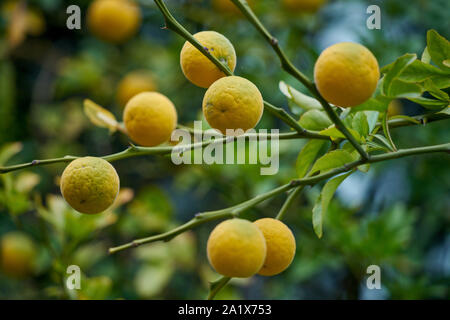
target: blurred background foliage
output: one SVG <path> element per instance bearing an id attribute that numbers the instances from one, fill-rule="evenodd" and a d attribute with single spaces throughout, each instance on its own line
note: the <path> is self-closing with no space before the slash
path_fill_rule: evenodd
<path id="1" fill-rule="evenodd" d="M 223 208 L 243 201 L 295 177 L 295 160 L 305 141 L 295 140 L 280 142 L 280 173 L 275 176 L 260 176 L 258 165 L 173 165 L 168 157 L 146 157 L 125 159 L 114 164 L 120 176 L 122 188 L 116 204 L 106 212 L 95 216 L 81 215 L 68 207 L 59 193 L 58 180 L 65 165 L 58 164 L 0 175 L 0 237 L 17 238 L 17 250 L 7 250 L 0 259 L 6 260 L 5 254 L 16 254 L 29 269 L 20 274 L 15 267 L 0 269 L 0 298 L 101 299 L 182 299 L 207 297 L 208 282 L 218 278 L 207 262 L 205 251 L 207 237 L 216 222 L 207 224 L 165 243 L 156 243 L 109 256 L 106 249 L 132 239 L 162 232 L 188 220 L 197 212 Z M 0 33 L 0 165 L 71 155 L 104 155 L 123 150 L 128 144 L 127 138 L 119 133 L 109 135 L 107 130 L 93 126 L 83 113 L 82 100 L 88 97 L 110 110 L 120 121 L 123 106 L 118 95 L 119 82 L 130 72 L 140 70 L 150 73 L 154 86 L 175 103 L 181 124 L 188 125 L 202 117 L 201 106 L 204 89 L 194 86 L 185 79 L 179 66 L 179 52 L 184 42 L 181 37 L 163 28 L 162 15 L 151 0 L 141 1 L 142 24 L 137 34 L 123 44 L 110 44 L 93 37 L 85 23 L 89 0 L 77 1 L 82 13 L 82 30 L 69 30 L 66 26 L 68 1 L 58 0 L 1 1 Z M 359 172 L 349 177 L 340 187 L 330 206 L 325 222 L 323 239 L 318 240 L 311 227 L 311 209 L 320 191 L 320 185 L 306 190 L 289 211 L 285 222 L 295 231 L 298 252 L 292 266 L 279 276 L 233 280 L 217 297 L 224 299 L 381 299 L 450 298 L 450 167 L 444 154 L 403 159 L 375 165 L 369 173 Z M 250 3 L 270 31 L 276 35 L 288 55 L 299 68 L 310 76 L 319 53 L 330 44 L 342 41 L 356 41 L 368 46 L 384 67 L 406 52 L 421 54 L 425 46 L 427 29 L 433 28 L 449 39 L 448 0 L 327 1 L 316 12 L 287 8 L 287 1 L 255 0 Z M 238 59 L 236 74 L 255 82 L 268 102 L 288 108 L 288 103 L 277 87 L 281 80 L 304 92 L 304 88 L 280 68 L 276 57 L 267 44 L 242 16 L 219 1 L 193 0 L 166 0 L 167 4 L 177 19 L 192 33 L 213 29 L 227 36 L 235 47 Z M 445 142 L 448 135 L 448 122 L 393 130 L 393 139 L 402 148 Z M 243 216 L 249 219 L 275 216 L 284 199 L 281 195 L 248 211 Z M 82 290 L 69 291 L 65 288 L 66 267 L 73 264 L 80 265 L 83 275 Z M 365 285 L 367 266 L 380 264 L 382 272 L 382 290 L 368 290 Z M 366 7 L 377 3 L 382 9 L 382 30 L 367 30 Z M 420 106 L 408 101 L 396 101 L 391 114 L 415 115 L 424 112 Z M 265 113 L 258 127 L 289 129 L 273 117 Z"/>

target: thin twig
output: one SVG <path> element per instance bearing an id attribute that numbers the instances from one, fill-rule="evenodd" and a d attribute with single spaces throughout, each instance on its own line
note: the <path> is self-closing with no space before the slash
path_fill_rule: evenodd
<path id="1" fill-rule="evenodd" d="M 207 212 L 199 214 L 186 223 L 170 231 L 157 235 L 132 241 L 132 242 L 116 247 L 109 249 L 110 254 L 129 248 L 136 247 L 143 244 L 159 241 L 168 241 L 177 235 L 204 223 L 215 220 L 220 219 L 235 217 L 244 211 L 267 199 L 298 186 L 314 185 L 319 182 L 330 178 L 334 176 L 351 170 L 365 163 L 372 163 L 405 157 L 412 155 L 433 153 L 440 152 L 450 153 L 450 143 L 439 145 L 415 148 L 399 150 L 395 152 L 372 156 L 369 160 L 360 159 L 321 174 L 300 179 L 293 180 L 289 183 L 265 193 L 257 196 L 240 204 L 220 210 Z"/>
<path id="2" fill-rule="evenodd" d="M 369 159 L 369 155 L 356 140 L 355 138 L 346 127 L 327 101 L 323 98 L 316 88 L 313 82 L 312 82 L 299 70 L 293 65 L 279 45 L 278 40 L 267 30 L 248 5 L 246 1 L 238 0 L 231 0 L 263 36 L 277 54 L 281 63 L 282 68 L 302 83 L 314 96 L 321 104 L 331 120 L 333 121 L 337 129 L 341 131 L 346 138 L 351 143 L 361 156 L 365 160 Z"/>

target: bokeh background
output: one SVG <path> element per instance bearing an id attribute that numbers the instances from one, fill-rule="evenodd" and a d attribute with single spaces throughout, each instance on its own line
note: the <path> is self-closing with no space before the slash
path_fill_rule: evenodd
<path id="1" fill-rule="evenodd" d="M 173 165 L 168 157 L 147 156 L 114 162 L 121 179 L 121 192 L 114 208 L 96 216 L 80 215 L 66 205 L 60 194 L 58 184 L 64 163 L 0 175 L 0 237 L 13 232 L 25 248 L 34 253 L 32 271 L 25 275 L 9 274 L 0 270 L 0 299 L 204 299 L 208 292 L 208 282 L 219 277 L 208 264 L 205 251 L 207 236 L 217 222 L 208 223 L 165 243 L 155 243 L 109 256 L 106 249 L 133 239 L 163 232 L 188 220 L 197 212 L 226 208 L 295 178 L 295 160 L 305 141 L 282 141 L 280 148 L 280 172 L 275 176 L 260 176 L 258 165 Z M 175 33 L 162 29 L 163 17 L 152 1 L 141 1 L 142 24 L 137 34 L 123 44 L 110 44 L 93 36 L 86 23 L 87 0 L 77 1 L 82 13 L 82 30 L 68 30 L 66 9 L 73 1 L 53 0 L 1 1 L 0 26 L 0 166 L 68 155 L 105 155 L 123 150 L 128 144 L 127 136 L 93 126 L 83 112 L 82 100 L 89 98 L 111 111 L 120 121 L 123 110 L 117 95 L 119 82 L 132 70 L 145 70 L 151 73 L 155 87 L 173 101 L 177 109 L 180 123 L 188 126 L 202 118 L 201 103 L 205 90 L 194 86 L 184 78 L 179 65 L 179 53 L 184 41 Z M 292 206 L 285 220 L 296 236 L 297 244 L 296 258 L 290 268 L 278 276 L 234 280 L 216 297 L 223 299 L 448 299 L 450 295 L 450 169 L 448 156 L 436 154 L 409 158 L 373 165 L 369 173 L 355 173 L 342 184 L 331 204 L 326 218 L 323 239 L 318 239 L 312 230 L 311 211 L 321 185 L 307 190 Z M 317 12 L 287 9 L 281 0 L 254 0 L 253 5 L 256 13 L 279 41 L 297 67 L 311 77 L 315 59 L 324 48 L 339 41 L 356 41 L 366 45 L 375 55 L 382 67 L 405 53 L 422 53 L 426 43 L 426 31 L 432 28 L 448 39 L 450 3 L 446 0 L 327 1 Z M 176 18 L 192 33 L 204 30 L 215 30 L 225 35 L 234 45 L 238 56 L 236 74 L 255 82 L 267 101 L 289 109 L 288 102 L 279 89 L 280 80 L 306 93 L 300 84 L 281 70 L 276 55 L 249 23 L 236 12 L 217 7 L 209 0 L 166 0 L 167 4 Z M 448 122 L 438 123 L 393 130 L 393 139 L 402 148 L 448 142 Z M 285 197 L 279 196 L 244 213 L 243 218 L 274 217 Z M 65 286 L 67 265 L 78 264 L 83 272 L 82 290 L 70 291 Z M 367 265 L 379 264 L 382 271 L 382 290 L 368 290 L 365 285 Z M 366 9 L 369 4 L 378 4 L 382 11 L 382 30 L 368 30 Z M 392 113 L 411 115 L 424 113 L 420 106 L 400 99 Z M 269 114 L 265 114 L 258 127 L 290 129 Z M 13 38 L 9 32 L 11 27 L 17 31 Z"/>

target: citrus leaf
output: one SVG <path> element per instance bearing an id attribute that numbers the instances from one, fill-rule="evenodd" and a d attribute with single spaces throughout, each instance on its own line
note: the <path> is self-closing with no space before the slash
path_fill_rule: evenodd
<path id="1" fill-rule="evenodd" d="M 413 98 L 420 97 L 424 90 L 423 87 L 416 83 L 407 82 L 399 79 L 395 79 L 397 80 L 392 81 L 390 88 L 389 94 L 389 98 Z"/>
<path id="2" fill-rule="evenodd" d="M 101 127 L 108 128 L 111 133 L 117 131 L 118 123 L 115 117 L 112 113 L 90 100 L 86 99 L 84 102 L 84 111 L 86 115 L 95 126 Z"/>
<path id="3" fill-rule="evenodd" d="M 383 92 L 385 96 L 392 96 L 391 92 L 391 88 L 393 83 L 410 64 L 418 58 L 415 54 L 405 54 L 397 59 L 393 64 L 389 71 L 388 71 L 384 77 L 383 82 L 382 92 Z M 382 70 L 386 70 L 384 67 Z"/>
<path id="4" fill-rule="evenodd" d="M 322 109 L 320 102 L 314 98 L 304 94 L 290 86 L 283 81 L 279 81 L 279 87 L 280 91 L 288 98 L 290 102 L 294 103 L 297 106 L 304 110 L 318 109 Z"/>
<path id="5" fill-rule="evenodd" d="M 8 143 L 0 147 L 0 165 L 2 165 L 6 163 L 9 159 L 21 151 L 24 145 L 20 142 L 15 142 L 11 143 Z"/>
<path id="6" fill-rule="evenodd" d="M 328 127 L 332 124 L 332 122 L 324 111 L 313 109 L 314 110 L 309 110 L 304 113 L 301 117 L 299 121 L 299 124 L 304 128 L 308 130 L 314 130 L 318 131 Z"/>
<path id="7" fill-rule="evenodd" d="M 332 139 L 335 140 L 341 138 L 346 138 L 342 133 L 342 132 L 335 127 L 335 125 L 330 126 L 330 127 L 319 132 L 320 134 L 328 136 Z M 347 128 L 348 130 L 354 137 L 357 141 L 361 141 L 361 138 L 358 132 L 351 128 Z"/>
<path id="8" fill-rule="evenodd" d="M 416 98 L 411 98 L 407 99 L 409 100 L 418 104 L 419 104 L 425 108 L 429 109 L 434 110 L 440 109 L 446 107 L 448 104 L 449 103 L 445 101 L 437 100 L 423 97 L 420 97 Z"/>
<path id="9" fill-rule="evenodd" d="M 364 111 L 364 112 L 366 115 L 369 128 L 369 133 L 373 133 L 372 132 L 375 128 L 378 120 L 379 112 L 375 111 Z"/>
<path id="10" fill-rule="evenodd" d="M 421 62 L 428 64 L 430 63 L 431 59 L 431 57 L 428 50 L 428 46 L 427 48 L 426 46 L 422 54 L 421 58 Z"/>
<path id="11" fill-rule="evenodd" d="M 393 150 L 389 142 L 384 136 L 377 134 L 373 134 L 372 136 L 381 142 L 386 146 L 389 151 L 393 151 Z"/>
<path id="12" fill-rule="evenodd" d="M 298 155 L 296 163 L 296 172 L 298 178 L 303 178 L 307 173 L 311 165 L 314 161 L 317 155 L 322 147 L 326 142 L 322 140 L 309 140 L 302 149 Z"/>
<path id="13" fill-rule="evenodd" d="M 431 94 L 434 97 L 439 100 L 449 102 L 449 96 L 446 92 L 442 90 L 433 83 L 434 82 L 429 79 L 426 79 L 422 84 L 425 90 Z"/>
<path id="14" fill-rule="evenodd" d="M 422 123 L 418 120 L 414 118 L 404 115 L 396 115 L 394 116 L 393 116 L 389 118 L 390 120 L 397 119 L 402 119 L 410 122 L 416 124 L 420 124 Z"/>
<path id="15" fill-rule="evenodd" d="M 394 143 L 390 133 L 388 122 L 388 116 L 387 112 L 385 113 L 384 113 L 382 121 L 382 127 L 384 134 L 388 141 L 391 147 L 394 151 L 397 151 L 397 149 Z"/>
<path id="16" fill-rule="evenodd" d="M 310 173 L 314 173 L 318 171 L 324 172 L 325 171 L 342 166 L 353 161 L 354 161 L 354 157 L 346 150 L 339 149 L 335 150 L 329 152 L 317 160 L 313 166 Z"/>
<path id="17" fill-rule="evenodd" d="M 312 211 L 312 221 L 314 230 L 319 239 L 323 234 L 323 218 L 327 211 L 330 202 L 335 192 L 339 186 L 353 171 L 336 177 L 328 181 L 324 186 L 317 200 L 316 201 Z"/>
<path id="18" fill-rule="evenodd" d="M 367 118 L 365 113 L 363 112 L 357 112 L 354 116 L 352 120 L 352 128 L 358 132 L 361 136 L 366 137 L 369 133 L 369 126 Z"/>
<path id="19" fill-rule="evenodd" d="M 400 80 L 407 82 L 412 82 L 416 83 L 418 82 L 422 82 L 428 79 L 432 81 L 439 89 L 445 88 L 450 86 L 450 78 L 448 73 L 438 68 L 433 65 L 425 63 L 419 60 L 415 60 L 406 68 L 398 78 Z"/>
<path id="20" fill-rule="evenodd" d="M 445 61 L 450 59 L 450 42 L 439 34 L 436 30 L 429 30 L 427 34 L 427 45 L 429 53 L 433 62 L 440 68 L 445 71 L 450 71 L 450 67 L 446 66 Z"/>

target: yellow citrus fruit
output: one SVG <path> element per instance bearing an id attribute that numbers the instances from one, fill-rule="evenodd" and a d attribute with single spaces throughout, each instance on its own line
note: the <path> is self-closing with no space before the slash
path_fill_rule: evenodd
<path id="1" fill-rule="evenodd" d="M 370 98 L 376 89 L 380 74 L 377 60 L 371 52 L 365 47 L 357 43 L 343 42 L 331 46 L 323 51 L 316 62 L 314 69 L 314 76 L 317 87 L 320 93 L 328 102 L 341 107 L 351 107 L 356 106 L 364 102 Z"/>
<path id="2" fill-rule="evenodd" d="M 65 169 L 61 177 L 60 186 L 61 192 L 64 198 L 72 208 L 82 213 L 91 214 L 99 213 L 104 211 L 112 205 L 118 194 L 120 186 L 119 178 L 115 169 L 108 161 L 95 157 L 83 157 L 72 161 Z"/>
<path id="3" fill-rule="evenodd" d="M 266 240 L 267 252 L 266 258 L 263 267 L 259 270 L 258 274 L 266 276 L 270 276 L 278 274 L 288 268 L 294 258 L 296 249 L 296 245 L 294 236 L 290 229 L 282 222 L 278 220 L 270 218 L 264 218 L 256 221 L 254 223 L 262 232 Z"/>
<path id="4" fill-rule="evenodd" d="M 2 236 L 0 243 L 0 260 L 1 270 L 6 274 L 13 277 L 24 277 L 32 273 L 35 266 L 36 252 L 35 246 L 31 239 L 26 234 L 19 232 L 10 232 Z"/>
<path id="5" fill-rule="evenodd" d="M 283 0 L 283 6 L 288 9 L 291 10 L 303 12 L 308 12 L 312 13 L 317 11 L 325 4 L 327 0 Z"/>
<path id="6" fill-rule="evenodd" d="M 129 136 L 131 139 L 140 145 L 150 147 L 158 145 L 169 140 L 172 132 L 176 128 L 177 122 L 177 113 L 174 105 L 167 97 L 157 92 L 142 92 L 130 99 L 126 105 L 123 115 L 124 123 Z"/>
<path id="7" fill-rule="evenodd" d="M 132 0 L 95 0 L 89 5 L 87 16 L 87 23 L 92 33 L 102 40 L 113 43 L 121 43 L 132 37 L 137 31 L 141 23 L 141 12 L 139 6 Z"/>
<path id="8" fill-rule="evenodd" d="M 145 70 L 137 70 L 129 73 L 121 80 L 118 86 L 117 93 L 117 98 L 120 105 L 124 107 L 131 98 L 139 93 L 147 91 L 157 91 L 157 86 L 153 76 L 151 73 Z"/>
<path id="9" fill-rule="evenodd" d="M 225 76 L 225 74 L 212 62 L 202 53 L 190 43 L 186 41 L 180 53 L 180 64 L 183 72 L 187 79 L 199 87 L 207 88 L 216 80 Z M 227 38 L 221 34 L 213 31 L 204 31 L 195 34 L 194 38 L 198 41 L 216 58 L 227 65 L 231 71 L 234 71 L 236 64 L 236 54 L 233 46 Z"/>
<path id="10" fill-rule="evenodd" d="M 217 272 L 225 276 L 232 277 L 249 277 L 257 273 L 263 265 L 266 255 L 266 242 L 260 229 L 254 224 L 247 220 L 241 219 L 231 219 L 223 222 L 216 226 L 210 235 L 207 244 L 207 255 L 210 263 Z"/>
<path id="11" fill-rule="evenodd" d="M 402 103 L 398 99 L 394 99 L 396 100 L 393 100 L 389 103 L 387 111 L 389 117 L 390 117 L 403 114 L 402 113 L 403 109 Z"/>
<path id="12" fill-rule="evenodd" d="M 264 108 L 262 95 L 256 86 L 251 82 L 244 78 L 236 76 L 230 76 L 219 79 L 210 86 L 206 92 L 203 99 L 203 113 L 208 124 L 213 128 L 224 134 L 234 135 L 226 132 L 226 128 L 235 130 L 240 129 L 244 131 L 255 127 L 259 121 L 263 113 Z"/>

